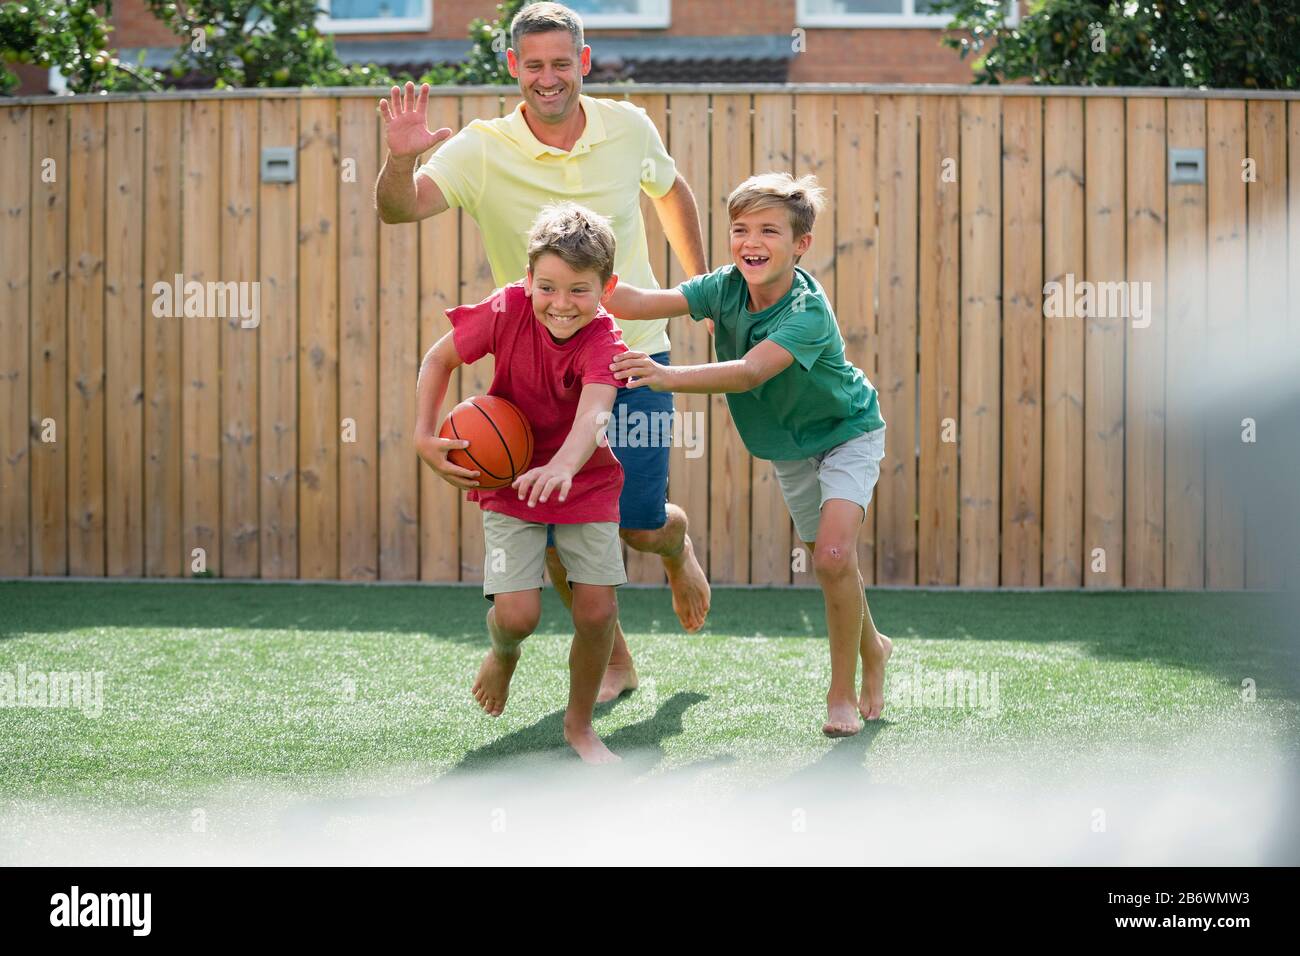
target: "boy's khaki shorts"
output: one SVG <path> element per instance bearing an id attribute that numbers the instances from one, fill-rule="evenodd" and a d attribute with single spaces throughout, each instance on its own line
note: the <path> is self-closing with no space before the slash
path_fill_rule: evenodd
<path id="1" fill-rule="evenodd" d="M 547 544 L 547 524 L 530 522 L 493 511 L 482 511 L 485 547 L 483 592 L 486 598 L 496 594 L 542 588 Z M 592 522 L 577 524 L 556 524 L 552 526 L 556 547 L 566 569 L 569 583 L 618 586 L 627 583 L 617 522 Z"/>
<path id="2" fill-rule="evenodd" d="M 772 463 L 800 540 L 807 543 L 815 542 L 820 520 L 820 511 L 823 504 L 829 499 L 845 499 L 859 504 L 865 513 L 878 480 L 885 447 L 885 428 L 881 427 L 836 446 L 818 455 L 807 458 Z"/>

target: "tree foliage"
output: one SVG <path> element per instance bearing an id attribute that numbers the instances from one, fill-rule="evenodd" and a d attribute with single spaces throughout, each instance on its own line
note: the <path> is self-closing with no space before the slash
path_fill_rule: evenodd
<path id="1" fill-rule="evenodd" d="M 1042 85 L 1147 86 L 1243 89 L 1300 89 L 1300 0 L 1129 0 L 1030 0 L 1028 13 L 1015 26 L 1008 22 L 1008 5 L 1002 0 L 937 0 L 933 11 L 954 15 L 943 42 L 972 60 L 977 84 L 1025 80 Z"/>
<path id="2" fill-rule="evenodd" d="M 72 93 L 152 91 L 180 84 L 189 87 L 286 87 L 385 86 L 413 78 L 403 72 L 395 75 L 375 64 L 346 64 L 339 56 L 332 37 L 321 33 L 315 24 L 322 10 L 314 0 L 145 0 L 150 10 L 178 39 L 178 47 L 164 74 L 120 61 L 107 46 L 112 0 L 14 0 L 0 4 L 0 94 L 12 93 L 20 81 L 8 65 L 26 63 L 61 70 Z M 503 56 L 508 42 L 508 24 L 526 0 L 503 0 L 493 21 L 477 18 L 468 25 L 471 46 L 467 60 L 454 65 L 436 64 L 419 79 L 432 84 L 512 84 Z"/>
<path id="3" fill-rule="evenodd" d="M 147 0 L 150 11 L 182 41 L 169 70 L 175 79 L 195 75 L 200 85 L 218 87 L 304 87 L 389 85 L 394 77 L 377 65 L 349 65 L 340 60 L 331 37 L 321 34 L 315 23 L 322 11 L 315 0 L 185 0 L 184 4 L 165 0 Z"/>
<path id="4" fill-rule="evenodd" d="M 9 67 L 16 64 L 28 64 L 47 68 L 58 68 L 66 79 L 69 89 L 77 93 L 115 92 L 160 89 L 162 77 L 140 64 L 131 65 L 120 61 L 107 49 L 108 35 L 113 28 L 105 20 L 112 10 L 111 0 L 103 0 L 98 4 L 89 0 L 24 0 L 0 4 L 0 94 L 9 94 L 19 85 L 19 77 Z M 95 9 L 99 4 L 106 8 L 103 16 Z"/>

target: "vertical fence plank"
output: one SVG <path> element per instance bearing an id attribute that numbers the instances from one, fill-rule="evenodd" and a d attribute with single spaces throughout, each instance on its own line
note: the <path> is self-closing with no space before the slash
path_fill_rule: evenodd
<path id="1" fill-rule="evenodd" d="M 299 331 L 298 352 L 299 374 L 299 577 L 328 580 L 339 576 L 339 453 L 341 426 L 338 405 L 338 262 L 339 192 L 357 188 L 340 182 L 338 119 L 338 100 L 311 98 L 300 102 L 299 168 L 302 187 L 299 194 Z M 408 281 L 419 281 L 413 273 Z"/>
<path id="2" fill-rule="evenodd" d="M 105 252 L 106 110 L 104 105 L 77 103 L 68 108 L 70 129 L 68 239 L 68 325 L 67 430 L 70 443 L 68 462 L 68 573 L 81 576 L 101 576 L 105 573 L 104 506 L 104 278 Z"/>
<path id="3" fill-rule="evenodd" d="M 836 96 L 836 193 L 833 197 L 836 261 L 836 280 L 832 302 L 845 344 L 846 359 L 862 370 L 875 387 L 879 385 L 877 366 L 876 280 L 877 266 L 876 97 L 853 94 Z M 878 502 L 874 498 L 867 510 L 858 538 L 858 567 L 866 585 L 876 583 L 876 535 Z M 811 566 L 799 578 L 799 583 L 815 584 Z M 778 505 L 784 509 L 774 475 L 772 482 Z"/>
<path id="4" fill-rule="evenodd" d="M 1043 373 L 1042 256 L 1042 100 L 1016 97 L 1003 102 L 1003 269 L 1002 542 L 1001 583 L 1008 586 L 1036 587 L 1041 584 L 1042 552 Z"/>
<path id="5" fill-rule="evenodd" d="M 1124 581 L 1124 317 L 1114 315 L 1106 296 L 1100 294 L 1085 322 L 1085 585 L 1092 587 L 1121 587 Z M 1124 162 L 1125 127 L 1124 100 L 1116 98 L 1095 98 L 1086 103 L 1085 189 L 1086 217 L 1086 274 L 1090 283 L 1120 283 L 1125 277 Z"/>
<path id="6" fill-rule="evenodd" d="M 31 204 L 36 197 L 34 182 L 39 178 L 39 162 L 33 154 L 32 108 L 23 106 L 0 109 L 0 164 L 7 172 L 0 180 L 0 247 L 6 251 L 0 259 L 0 576 L 28 576 L 31 566 L 30 507 L 31 501 L 30 468 L 29 378 L 31 366 L 29 313 L 31 284 Z"/>
<path id="7" fill-rule="evenodd" d="M 791 583 L 793 538 L 791 520 L 771 462 L 755 458 L 751 465 L 751 582 L 757 584 L 784 585 Z M 753 168 L 755 172 L 788 171 L 793 170 L 793 97 L 786 94 L 758 94 L 753 100 Z M 711 261 L 715 268 L 729 259 Z M 713 231 L 720 234 L 724 228 L 720 226 Z"/>
<path id="8" fill-rule="evenodd" d="M 794 168 L 791 172 L 797 177 L 810 174 L 815 175 L 830 199 L 814 227 L 812 244 L 799 264 L 814 276 L 829 296 L 836 290 L 837 270 L 836 226 L 838 211 L 833 200 L 836 195 L 835 97 L 824 94 L 799 94 L 794 97 Z M 808 571 L 813 570 L 810 554 L 807 561 Z"/>
<path id="9" fill-rule="evenodd" d="M 714 584 L 742 584 L 750 582 L 751 526 L 751 458 L 732 422 L 725 394 L 710 396 L 710 431 L 709 462 L 711 486 L 721 491 L 710 496 L 710 576 Z M 711 261 L 718 264 L 731 261 L 729 230 L 720 227 L 727 222 L 726 199 L 730 192 L 752 168 L 750 99 L 748 95 L 713 96 L 711 107 L 711 185 L 710 203 L 714 227 L 711 234 Z"/>
<path id="10" fill-rule="evenodd" d="M 918 186 L 917 167 L 918 130 L 916 97 L 879 97 L 878 185 L 880 242 L 879 247 L 879 396 L 882 414 L 888 424 L 885 457 L 875 495 L 877 506 L 877 583 L 895 585 L 916 583 L 917 463 L 916 459 Z"/>
<path id="11" fill-rule="evenodd" d="M 673 156 L 679 173 L 690 185 L 695 196 L 706 246 L 712 233 L 710 218 L 712 189 L 710 174 L 709 150 L 703 147 L 710 125 L 708 95 L 693 94 L 673 94 L 669 100 L 669 137 L 666 145 Z M 688 449 L 673 447 L 670 458 L 669 499 L 687 513 L 692 546 L 702 567 L 710 573 L 710 454 L 692 458 L 685 457 Z M 670 319 L 669 332 L 673 348 L 672 361 L 678 365 L 704 364 L 711 360 L 711 342 L 704 324 L 684 316 Z M 676 415 L 702 424 L 695 435 L 706 451 L 712 448 L 713 435 L 709 422 L 710 396 L 678 394 L 674 399 Z M 669 262 L 668 284 L 675 285 L 686 279 L 680 263 L 673 256 Z"/>
<path id="12" fill-rule="evenodd" d="M 640 198 L 640 209 L 646 233 L 650 265 L 657 282 L 662 288 L 668 281 L 669 248 L 663 228 L 650 197 L 643 192 Z M 643 584 L 663 584 L 667 580 L 660 556 L 624 546 L 626 572 L 629 582 Z M 627 97 L 631 102 L 645 110 L 647 115 L 657 128 L 663 142 L 668 143 L 667 95 L 652 94 Z"/>
<path id="13" fill-rule="evenodd" d="M 813 243 L 799 264 L 816 278 L 828 296 L 833 296 L 837 288 L 838 272 L 838 231 L 841 212 L 835 200 L 838 195 L 836 175 L 837 167 L 835 97 L 824 94 L 796 94 L 794 98 L 793 176 L 815 175 L 826 193 L 829 200 L 815 225 Z M 795 577 L 796 583 L 815 583 L 812 555 L 808 554 L 800 565 L 806 569 Z M 832 297 L 831 302 L 839 320 L 840 303 Z M 803 544 L 792 531 L 793 544 L 802 549 Z M 865 529 L 860 529 L 859 540 L 863 537 Z M 872 573 L 867 579 L 875 579 Z"/>
<path id="14" fill-rule="evenodd" d="M 344 580 L 376 580 L 378 576 L 379 465 L 378 458 L 378 267 L 379 221 L 372 203 L 372 193 L 379 169 L 380 146 L 376 139 L 376 128 L 381 125 L 374 102 L 368 99 L 344 99 L 340 102 L 339 151 L 345 174 L 339 185 L 339 291 L 338 418 L 351 429 L 350 438 L 339 444 L 339 574 Z M 455 556 L 457 544 L 454 537 L 445 544 Z M 455 98 L 439 99 L 430 104 L 455 103 Z M 451 260 L 455 260 L 454 240 L 451 245 Z M 454 223 L 454 213 L 443 216 Z M 448 507 L 455 508 L 454 497 Z"/>
<path id="15" fill-rule="evenodd" d="M 959 478 L 960 496 L 959 581 L 962 586 L 997 586 L 999 573 L 999 506 L 1001 278 L 1000 256 L 1001 152 L 1000 102 L 996 97 L 965 97 L 961 107 L 961 159 L 960 166 L 962 225 L 961 254 L 961 419 L 959 425 Z"/>
<path id="16" fill-rule="evenodd" d="M 67 225 L 68 189 L 76 174 L 69 164 L 67 109 L 61 106 L 35 106 L 32 123 L 33 169 L 37 171 L 32 180 L 30 373 L 31 377 L 31 566 L 33 575 L 62 575 L 67 573 L 67 456 L 74 438 L 69 431 L 66 410 L 67 343 L 66 336 L 67 280 Z"/>
<path id="17" fill-rule="evenodd" d="M 183 291 L 177 296 L 176 276 L 181 274 L 181 190 L 182 102 L 153 101 L 146 105 L 146 188 L 144 274 L 146 314 L 144 356 L 145 549 L 146 575 L 174 577 L 182 574 L 181 501 L 181 325 L 185 320 Z"/>
<path id="18" fill-rule="evenodd" d="M 812 244 L 799 264 L 814 276 L 829 296 L 835 292 L 837 277 L 836 227 L 838 212 L 834 199 L 838 193 L 835 177 L 836 167 L 835 136 L 835 97 L 825 94 L 796 94 L 794 98 L 794 167 L 791 171 L 796 177 L 810 174 L 815 175 L 830 199 L 814 227 Z M 807 576 L 812 577 L 812 555 L 807 555 Z M 715 220 L 715 232 L 720 232 L 726 225 Z M 838 304 L 832 299 L 832 308 Z"/>
<path id="19" fill-rule="evenodd" d="M 378 335 L 379 493 L 379 578 L 385 580 L 416 580 L 419 574 L 419 462 L 412 444 L 415 411 L 413 399 L 419 362 L 419 226 L 415 222 L 381 226 L 379 241 Z M 375 130 L 379 150 L 386 151 L 382 122 Z"/>
<path id="20" fill-rule="evenodd" d="M 1042 584 L 1049 587 L 1080 587 L 1083 579 L 1084 423 L 1084 318 L 1060 301 L 1044 319 L 1043 556 Z M 1084 107 L 1082 98 L 1048 97 L 1045 104 L 1043 274 L 1063 292 L 1084 277 Z"/>
<path id="21" fill-rule="evenodd" d="M 954 97 L 921 97 L 920 150 L 919 324 L 920 328 L 919 384 L 918 583 L 925 585 L 953 585 L 957 584 L 958 496 L 957 423 L 959 415 L 959 303 L 960 187 L 958 174 L 959 138 L 958 98 Z"/>
<path id="22" fill-rule="evenodd" d="M 184 319 L 181 331 L 183 375 L 182 398 L 183 447 L 182 458 L 183 555 L 185 575 L 193 572 L 196 548 L 205 555 L 202 566 L 214 574 L 221 574 L 220 427 L 220 340 L 223 314 L 238 313 L 238 287 L 222 286 L 226 291 L 224 309 Z M 221 177 L 222 149 L 220 103 L 200 99 L 186 103 L 183 113 L 185 131 L 183 165 L 182 270 L 187 280 L 203 284 L 228 281 L 220 269 Z"/>
<path id="23" fill-rule="evenodd" d="M 1164 584 L 1164 463 L 1165 323 L 1166 137 L 1163 99 L 1137 98 L 1127 101 L 1126 174 L 1127 274 L 1130 296 L 1123 323 L 1126 337 L 1125 388 L 1125 585 L 1157 589 Z M 1138 316 L 1138 296 L 1145 314 Z"/>
<path id="24" fill-rule="evenodd" d="M 468 214 L 460 216 L 460 275 L 458 304 L 479 302 L 493 291 L 495 283 L 476 223 Z M 482 582 L 484 563 L 484 543 L 480 510 L 477 503 L 468 501 L 461 495 L 460 577 L 462 581 Z M 487 355 L 473 365 L 460 369 L 460 391 L 457 400 L 486 393 L 491 384 L 495 365 L 495 356 Z M 490 119 L 500 115 L 502 107 L 500 96 L 466 96 L 461 101 L 460 116 L 462 127 L 477 118 Z M 443 411 L 449 411 L 454 402 L 449 402 Z M 521 223 L 521 228 L 527 230 L 529 223 Z"/>
<path id="25" fill-rule="evenodd" d="M 420 261 L 421 291 L 419 308 L 421 335 L 419 351 L 422 357 L 451 327 L 444 311 L 458 305 L 460 266 L 458 243 L 460 210 L 449 210 L 438 216 L 424 220 L 420 224 Z M 418 463 L 420 482 L 421 533 L 420 546 L 420 576 L 422 580 L 457 581 L 460 575 L 461 493 L 422 463 Z M 430 127 L 459 129 L 459 99 L 447 97 L 430 101 Z M 448 397 L 459 395 L 460 370 L 455 370 L 448 386 Z"/>
<path id="26" fill-rule="evenodd" d="M 1202 410 L 1197 407 L 1208 359 L 1205 349 L 1206 295 L 1206 187 L 1204 183 L 1168 183 L 1167 321 L 1165 403 L 1165 587 L 1195 590 L 1204 587 L 1205 546 L 1204 423 Z M 1206 144 L 1205 102 L 1171 98 L 1167 103 L 1167 139 L 1170 149 L 1204 149 Z"/>
<path id="27" fill-rule="evenodd" d="M 298 183 L 260 183 L 259 249 L 263 317 L 259 330 L 259 420 L 258 437 L 260 456 L 260 557 L 262 578 L 294 578 L 298 576 L 297 432 L 299 411 L 297 400 Z M 261 147 L 297 147 L 299 126 L 298 99 L 267 99 L 260 103 Z"/>
<path id="28" fill-rule="evenodd" d="M 1246 186 L 1242 178 L 1242 161 L 1246 156 L 1245 103 L 1240 101 L 1208 100 L 1206 172 L 1208 207 L 1208 257 L 1215 281 L 1208 282 L 1206 302 L 1206 348 L 1208 356 L 1241 356 L 1240 333 L 1246 322 Z M 1245 506 L 1233 477 L 1239 475 L 1243 459 L 1238 409 L 1225 406 L 1221 392 L 1206 410 L 1206 506 L 1205 529 L 1206 551 L 1206 587 L 1214 589 L 1240 589 L 1245 584 Z"/>
<path id="29" fill-rule="evenodd" d="M 259 332 L 268 305 L 259 286 L 257 315 L 242 316 L 243 309 L 230 313 L 221 323 L 220 343 L 222 379 L 220 392 L 222 536 L 221 550 L 222 576 L 252 578 L 259 574 L 260 507 L 259 502 Z M 230 100 L 222 103 L 222 145 L 220 254 L 222 279 L 252 286 L 259 280 L 259 118 L 257 101 Z"/>
<path id="30" fill-rule="evenodd" d="M 1247 398 L 1238 418 L 1255 420 L 1255 446 L 1245 449 L 1255 461 L 1247 468 L 1245 578 L 1247 588 L 1280 590 L 1284 584 L 1287 559 L 1300 545 L 1283 534 L 1286 525 L 1278 511 L 1284 485 L 1273 467 L 1262 462 L 1284 460 L 1275 451 L 1280 442 L 1294 441 L 1296 422 L 1281 418 L 1294 412 L 1280 400 L 1285 390 L 1296 388 L 1295 380 L 1281 381 L 1278 372 L 1295 373 L 1280 366 L 1276 357 L 1285 354 L 1285 320 L 1287 289 L 1287 165 L 1286 116 L 1283 102 L 1254 100 L 1247 102 L 1247 156 L 1255 162 L 1255 180 L 1246 184 L 1248 207 L 1248 318 L 1245 338 L 1249 369 L 1261 369 L 1264 377 L 1254 384 L 1259 396 L 1255 407 Z M 1294 486 L 1298 477 L 1292 474 L 1290 484 Z M 1291 437 L 1283 437 L 1289 425 Z"/>
<path id="31" fill-rule="evenodd" d="M 144 500 L 143 445 L 144 425 L 143 342 L 146 305 L 143 270 L 145 186 L 145 106 L 140 102 L 109 104 L 107 126 L 107 185 L 105 219 L 105 495 L 106 573 L 111 576 L 142 576 L 144 572 Z"/>

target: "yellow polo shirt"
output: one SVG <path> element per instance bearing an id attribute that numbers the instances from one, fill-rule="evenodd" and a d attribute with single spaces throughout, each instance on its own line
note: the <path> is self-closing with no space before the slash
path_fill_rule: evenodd
<path id="1" fill-rule="evenodd" d="M 524 119 L 522 102 L 509 116 L 487 120 L 476 119 L 440 146 L 418 171 L 436 182 L 450 206 L 462 208 L 477 221 L 497 288 L 524 277 L 527 267 L 527 232 L 543 205 L 560 200 L 573 200 L 609 218 L 617 240 L 615 271 L 622 281 L 641 288 L 659 288 L 648 260 L 648 247 L 639 199 L 642 190 L 655 199 L 667 193 L 676 180 L 676 168 L 656 128 L 643 109 L 625 101 L 581 96 L 580 101 L 587 125 L 570 152 L 547 146 L 535 137 Z M 652 354 L 668 350 L 667 320 L 619 322 L 628 348 Z"/>

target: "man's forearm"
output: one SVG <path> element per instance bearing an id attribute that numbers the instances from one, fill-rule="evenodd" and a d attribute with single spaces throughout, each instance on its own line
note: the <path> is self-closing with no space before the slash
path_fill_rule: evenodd
<path id="1" fill-rule="evenodd" d="M 693 194 L 686 180 L 680 176 L 667 194 L 655 201 L 655 207 L 670 245 L 688 277 L 702 274 L 708 270 L 699 215 Z"/>
<path id="2" fill-rule="evenodd" d="M 381 220 L 386 223 L 410 222 L 416 220 L 418 195 L 414 179 L 415 171 L 419 156 L 394 157 L 389 153 L 376 183 L 375 204 Z"/>

